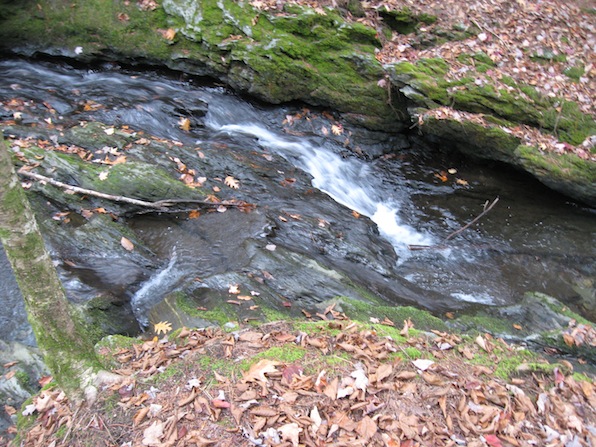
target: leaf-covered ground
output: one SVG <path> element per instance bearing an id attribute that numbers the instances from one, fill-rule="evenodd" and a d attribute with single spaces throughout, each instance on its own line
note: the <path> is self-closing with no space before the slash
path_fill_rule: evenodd
<path id="1" fill-rule="evenodd" d="M 49 386 L 20 411 L 26 415 L 21 442 L 13 445 L 34 446 L 274 446 L 493 446 L 578 446 L 596 445 L 596 391 L 592 380 L 572 374 L 568 361 L 552 366 L 530 353 L 487 336 L 465 337 L 440 332 L 420 333 L 407 320 L 402 328 L 395 328 L 390 321 L 366 324 L 354 322 L 330 308 L 324 316 L 336 319 L 311 322 L 276 322 L 228 333 L 218 329 L 189 330 L 185 328 L 169 337 L 133 341 L 117 337 L 98 348 L 98 352 L 123 378 L 121 382 L 103 390 L 93 407 L 72 405 L 57 387 Z"/>

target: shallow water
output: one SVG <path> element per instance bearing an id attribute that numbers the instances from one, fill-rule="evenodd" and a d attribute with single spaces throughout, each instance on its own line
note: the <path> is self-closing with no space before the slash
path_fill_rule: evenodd
<path id="1" fill-rule="evenodd" d="M 594 211 L 570 202 L 523 175 L 510 172 L 499 166 L 479 165 L 433 148 L 416 146 L 394 152 L 396 156 L 383 157 L 367 160 L 354 156 L 336 139 L 325 137 L 319 130 L 291 135 L 283 119 L 300 112 L 300 108 L 262 106 L 250 103 L 218 87 L 203 85 L 196 81 L 152 72 L 132 72 L 113 66 L 94 69 L 77 69 L 63 65 L 15 60 L 0 61 L 0 99 L 23 98 L 30 101 L 23 122 L 32 122 L 50 117 L 49 104 L 58 114 L 50 116 L 54 123 L 69 126 L 83 120 L 94 120 L 117 125 L 125 124 L 148 134 L 196 145 L 224 142 L 231 151 L 266 151 L 280 156 L 312 177 L 312 186 L 327 194 L 340 204 L 372 220 L 398 255 L 388 278 L 462 302 L 490 306 L 516 303 L 527 290 L 545 292 L 573 306 L 578 299 L 577 284 L 593 283 L 596 256 Z M 238 241 L 214 228 L 204 237 L 193 236 L 181 226 L 173 228 L 171 221 L 149 218 L 135 218 L 133 228 L 152 242 L 152 249 L 164 260 L 162 268 L 132 293 L 134 303 L 144 309 L 143 296 L 156 285 L 166 291 L 175 288 L 180 280 L 196 274 L 207 275 L 234 268 L 232 250 L 236 250 Z M 499 196 L 499 202 L 480 222 L 452 239 L 446 247 L 412 251 L 410 245 L 442 245 L 443 240 L 482 212 L 484 205 Z M 193 131 L 185 132 L 179 128 L 178 119 L 189 115 L 193 121 Z M 435 174 L 452 168 L 457 170 L 446 183 L 439 180 Z M 5 266 L 0 263 L 0 282 L 8 282 L 10 275 Z M 89 100 L 104 106 L 96 110 L 85 110 Z M 1 288 L 3 304 L 15 293 Z M 466 181 L 469 186 L 457 185 L 456 178 Z M 345 212 L 346 226 L 353 216 Z M 392 147 L 386 147 L 381 152 L 392 153 Z"/>

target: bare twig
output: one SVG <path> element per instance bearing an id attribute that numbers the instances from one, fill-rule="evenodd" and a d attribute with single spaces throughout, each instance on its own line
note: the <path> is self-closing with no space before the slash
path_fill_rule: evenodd
<path id="1" fill-rule="evenodd" d="M 468 223 L 459 229 L 455 231 L 446 237 L 443 242 L 447 241 L 456 235 L 468 228 L 475 223 L 490 211 L 496 204 L 500 200 L 497 196 L 489 206 L 488 201 L 485 203 L 483 212 L 478 215 L 478 216 Z"/>
<path id="2" fill-rule="evenodd" d="M 413 251 L 431 249 L 436 249 L 438 250 L 447 248 L 446 242 L 458 234 L 462 232 L 474 224 L 480 219 L 484 216 L 496 205 L 499 200 L 499 197 L 497 197 L 489 204 L 488 200 L 484 205 L 484 208 L 482 212 L 471 221 L 457 230 L 453 232 L 443 239 L 440 244 L 432 245 L 408 245 L 409 250 Z"/>
<path id="3" fill-rule="evenodd" d="M 73 186 L 39 174 L 25 170 L 21 168 L 18 172 L 22 176 L 44 182 L 73 193 L 101 198 L 116 202 L 121 202 L 162 211 L 176 204 L 194 204 L 202 206 L 215 207 L 223 206 L 228 207 L 245 207 L 247 204 L 243 202 L 237 203 L 232 203 L 227 201 L 219 202 L 214 202 L 190 199 L 165 199 L 153 202 L 150 202 L 123 196 L 112 195 L 89 189 Z"/>

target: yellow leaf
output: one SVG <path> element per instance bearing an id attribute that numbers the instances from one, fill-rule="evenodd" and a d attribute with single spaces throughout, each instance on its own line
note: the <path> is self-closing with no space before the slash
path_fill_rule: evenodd
<path id="1" fill-rule="evenodd" d="M 188 215 L 189 219 L 198 219 L 196 218 L 200 217 L 200 212 L 197 210 L 191 210 Z"/>
<path id="2" fill-rule="evenodd" d="M 230 285 L 229 288 L 228 293 L 233 294 L 239 294 L 240 292 L 239 285 L 237 284 L 232 284 L 234 285 Z"/>
<path id="3" fill-rule="evenodd" d="M 238 189 L 240 185 L 238 180 L 231 176 L 227 176 L 224 180 L 224 183 L 229 187 L 234 189 Z"/>
<path id="4" fill-rule="evenodd" d="M 154 324 L 154 331 L 158 334 L 162 333 L 166 334 L 172 330 L 171 323 L 163 321 L 156 324 Z"/>
<path id="5" fill-rule="evenodd" d="M 340 126 L 342 125 L 332 125 L 331 128 L 333 134 L 335 135 L 339 135 L 343 133 L 343 128 Z"/>
<path id="6" fill-rule="evenodd" d="M 181 118 L 179 122 L 178 123 L 181 130 L 188 131 L 190 130 L 191 124 L 190 120 L 187 118 Z"/>
<path id="7" fill-rule="evenodd" d="M 134 249 L 134 245 L 130 240 L 125 237 L 122 237 L 120 242 L 123 248 L 129 251 L 133 251 Z"/>
<path id="8" fill-rule="evenodd" d="M 469 186 L 469 184 L 466 180 L 457 178 L 456 181 L 457 184 L 460 185 L 465 186 Z"/>

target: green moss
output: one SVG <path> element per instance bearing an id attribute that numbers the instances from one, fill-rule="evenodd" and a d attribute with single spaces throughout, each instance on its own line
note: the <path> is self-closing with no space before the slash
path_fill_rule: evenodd
<path id="1" fill-rule="evenodd" d="M 470 361 L 471 363 L 488 367 L 494 370 L 494 376 L 502 379 L 506 381 L 510 380 L 514 376 L 520 373 L 520 366 L 525 365 L 534 365 L 536 371 L 538 370 L 539 358 L 537 354 L 525 349 L 515 351 L 507 352 L 507 355 L 500 354 L 496 354 L 497 358 L 493 355 L 480 350 L 476 354 Z"/>
<path id="2" fill-rule="evenodd" d="M 341 297 L 339 300 L 347 316 L 355 320 L 363 321 L 369 321 L 371 317 L 382 319 L 387 318 L 392 321 L 398 326 L 405 320 L 410 319 L 414 325 L 414 328 L 421 330 L 445 330 L 447 327 L 443 321 L 426 311 L 409 306 L 391 306 L 380 304 L 376 304 L 372 307 L 370 302 L 354 300 L 346 297 Z"/>
<path id="3" fill-rule="evenodd" d="M 205 311 L 197 309 L 197 305 L 193 299 L 182 292 L 175 292 L 176 296 L 175 301 L 178 308 L 185 313 L 191 316 L 196 316 L 215 323 L 221 326 L 225 325 L 228 322 L 236 320 L 237 318 L 236 310 L 230 305 L 224 302 L 217 303 L 212 309 Z"/>
<path id="4" fill-rule="evenodd" d="M 580 78 L 584 75 L 585 71 L 585 69 L 583 65 L 574 65 L 576 66 L 569 67 L 565 69 L 563 73 L 568 77 L 573 80 L 577 82 L 579 82 Z"/>
<path id="5" fill-rule="evenodd" d="M 400 334 L 401 328 L 380 324 L 373 324 L 372 326 L 380 337 L 390 337 L 396 344 L 401 344 L 406 342 L 406 338 Z M 421 332 L 415 329 L 411 329 L 409 332 L 409 336 L 415 336 Z"/>
<path id="6" fill-rule="evenodd" d="M 255 363 L 262 359 L 269 359 L 278 361 L 282 363 L 291 363 L 298 362 L 304 358 L 306 354 L 306 350 L 300 346 L 291 344 L 285 344 L 281 346 L 270 348 L 253 356 L 249 359 L 244 360 L 239 364 L 241 370 L 247 371 Z"/>
<path id="7" fill-rule="evenodd" d="M 463 315 L 459 317 L 455 321 L 451 322 L 451 325 L 465 332 L 478 333 L 489 333 L 495 335 L 512 333 L 512 324 L 517 322 L 512 322 L 505 319 L 491 316 L 481 313 L 473 315 Z"/>
<path id="8" fill-rule="evenodd" d="M 162 372 L 151 377 L 151 381 L 156 385 L 159 385 L 170 381 L 181 382 L 187 376 L 187 372 L 184 368 L 183 363 L 175 362 L 165 368 Z"/>
<path id="9" fill-rule="evenodd" d="M 394 10 L 390 10 L 386 6 L 378 9 L 378 12 L 381 16 L 385 24 L 391 29 L 401 34 L 410 34 L 416 31 L 421 22 L 428 25 L 435 23 L 437 21 L 437 17 L 426 13 L 420 14 L 416 14 L 410 9 L 406 7 Z"/>
<path id="10" fill-rule="evenodd" d="M 593 162 L 583 159 L 572 153 L 564 154 L 555 154 L 545 153 L 532 146 L 526 146 L 522 145 L 517 148 L 515 152 L 522 162 L 525 168 L 530 172 L 537 173 L 544 172 L 548 173 L 550 177 L 545 177 L 545 181 L 562 183 L 567 182 L 570 187 L 579 187 L 583 184 L 587 190 L 586 197 L 590 197 L 594 192 L 594 186 L 596 182 L 596 168 Z"/>
<path id="11" fill-rule="evenodd" d="M 543 63 L 564 62 L 567 60 L 566 56 L 563 54 L 557 54 L 549 49 L 547 49 L 536 53 L 530 56 L 530 59 L 534 61 Z"/>
<path id="12" fill-rule="evenodd" d="M 584 381 L 592 383 L 594 382 L 594 379 L 582 373 L 574 372 L 572 375 L 573 379 L 579 382 Z"/>
<path id="13" fill-rule="evenodd" d="M 286 320 L 286 321 L 290 319 L 289 313 L 283 312 L 273 308 L 266 306 L 261 306 L 260 309 L 262 313 L 265 317 L 266 321 L 270 322 L 277 321 Z"/>
<path id="14" fill-rule="evenodd" d="M 77 46 L 83 47 L 83 57 L 90 57 L 106 47 L 125 55 L 155 59 L 163 56 L 168 53 L 168 42 L 155 30 L 167 27 L 166 17 L 162 10 L 150 12 L 141 11 L 133 1 L 129 3 L 94 0 L 73 3 L 68 2 L 44 0 L 37 2 L 20 2 L 20 7 L 12 7 L 9 13 L 12 20 L 6 21 L 1 31 L 2 41 L 7 47 L 17 47 L 26 43 L 32 43 L 46 48 L 50 46 L 61 47 L 73 50 Z M 122 21 L 117 18 L 120 13 L 128 15 L 129 19 Z"/>
<path id="15" fill-rule="evenodd" d="M 404 360 L 415 360 L 421 358 L 430 358 L 429 353 L 424 353 L 418 349 L 414 347 L 409 346 L 404 348 L 401 348 L 401 352 L 396 353 L 398 357 Z"/>

